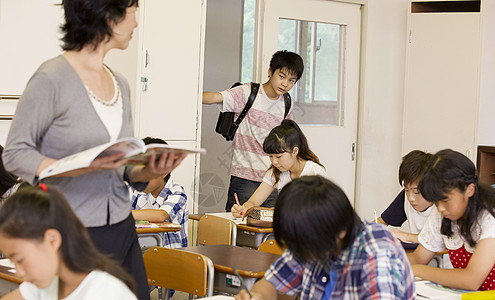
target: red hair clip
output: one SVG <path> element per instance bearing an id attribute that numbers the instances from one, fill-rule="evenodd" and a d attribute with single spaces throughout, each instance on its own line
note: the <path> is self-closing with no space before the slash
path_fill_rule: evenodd
<path id="1" fill-rule="evenodd" d="M 40 183 L 39 186 L 42 191 L 47 192 L 47 185 L 43 183 Z"/>

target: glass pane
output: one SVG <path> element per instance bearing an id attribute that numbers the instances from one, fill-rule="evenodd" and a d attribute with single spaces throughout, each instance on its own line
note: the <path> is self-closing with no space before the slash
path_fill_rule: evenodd
<path id="1" fill-rule="evenodd" d="M 340 25 L 288 19 L 279 19 L 279 27 L 278 46 L 279 50 L 285 50 L 294 51 L 302 56 L 305 66 L 304 74 L 291 91 L 291 95 L 295 103 L 294 117 L 297 122 L 305 124 L 344 125 L 340 120 L 340 109 L 343 99 L 339 99 L 339 90 L 342 84 L 339 68 L 343 58 L 343 53 L 340 53 L 342 36 L 345 28 Z"/>
<path id="2" fill-rule="evenodd" d="M 253 57 L 254 53 L 254 40 L 255 18 L 255 8 L 256 0 L 244 0 L 243 25 L 242 57 L 241 78 L 241 82 L 251 82 L 253 78 L 253 65 L 254 61 Z"/>

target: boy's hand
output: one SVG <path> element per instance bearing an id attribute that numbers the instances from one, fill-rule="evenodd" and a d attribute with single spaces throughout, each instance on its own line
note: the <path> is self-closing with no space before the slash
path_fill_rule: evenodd
<path id="1" fill-rule="evenodd" d="M 262 296 L 256 293 L 251 292 L 252 296 L 253 297 L 250 297 L 246 290 L 242 289 L 244 290 L 239 291 L 241 292 L 235 296 L 235 299 L 238 300 L 262 300 L 263 298 Z"/>
<path id="2" fill-rule="evenodd" d="M 234 204 L 231 209 L 232 215 L 236 218 L 241 218 L 245 216 L 246 210 L 243 205 Z"/>

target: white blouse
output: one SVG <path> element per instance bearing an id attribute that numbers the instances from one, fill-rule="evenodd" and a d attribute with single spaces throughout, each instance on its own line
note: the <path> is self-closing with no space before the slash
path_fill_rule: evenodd
<path id="1" fill-rule="evenodd" d="M 418 237 L 419 242 L 428 250 L 434 252 L 439 252 L 445 250 L 456 250 L 460 248 L 464 245 L 466 250 L 471 253 L 474 253 L 476 247 L 471 247 L 467 241 L 461 236 L 459 227 L 455 221 L 452 222 L 452 229 L 453 235 L 450 237 L 442 235 L 440 231 L 441 227 L 442 217 L 441 213 L 434 209 L 431 213 L 422 230 Z M 478 217 L 477 223 L 474 226 L 471 233 L 476 244 L 481 240 L 489 238 L 495 238 L 495 217 L 490 214 L 486 209 Z"/>
<path id="2" fill-rule="evenodd" d="M 275 178 L 273 174 L 273 169 L 269 169 L 264 176 L 263 181 L 264 182 L 280 191 L 287 183 L 288 183 L 292 180 L 290 176 L 290 171 L 288 171 L 281 173 L 279 181 L 275 185 Z M 326 178 L 326 172 L 324 168 L 316 163 L 308 160 L 306 162 L 302 172 L 301 172 L 300 176 L 320 175 Z"/>

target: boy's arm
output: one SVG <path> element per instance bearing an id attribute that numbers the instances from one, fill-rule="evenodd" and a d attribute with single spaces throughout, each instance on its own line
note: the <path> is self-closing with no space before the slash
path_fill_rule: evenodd
<path id="1" fill-rule="evenodd" d="M 411 233 L 402 231 L 397 229 L 393 229 L 392 232 L 400 241 L 408 243 L 414 243 L 419 244 L 418 235 L 418 234 Z"/>
<path id="2" fill-rule="evenodd" d="M 203 104 L 215 104 L 222 103 L 223 101 L 223 97 L 221 93 L 217 92 L 203 92 L 203 96 L 202 101 Z"/>
<path id="3" fill-rule="evenodd" d="M 169 214 L 165 211 L 160 209 L 141 209 L 137 210 L 132 210 L 132 214 L 135 220 L 146 220 L 150 222 L 159 223 L 163 222 L 169 218 Z"/>
<path id="4" fill-rule="evenodd" d="M 244 300 L 255 299 L 260 300 L 277 299 L 278 295 L 277 291 L 273 285 L 263 277 L 262 279 L 255 283 L 250 292 L 252 296 L 252 299 L 249 295 L 245 290 L 241 290 L 239 294 L 235 296 L 235 299 L 240 300 Z"/>

